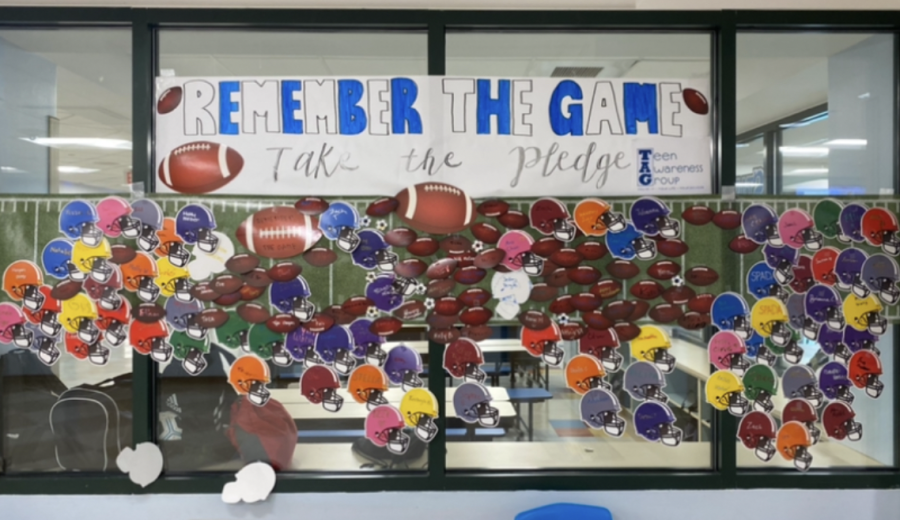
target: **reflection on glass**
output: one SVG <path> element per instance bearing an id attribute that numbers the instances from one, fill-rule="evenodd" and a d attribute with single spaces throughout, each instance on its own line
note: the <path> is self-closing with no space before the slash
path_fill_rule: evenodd
<path id="1" fill-rule="evenodd" d="M 766 176 L 765 169 L 766 153 L 763 136 L 749 141 L 736 144 L 736 193 L 744 195 L 757 195 L 766 193 Z"/>

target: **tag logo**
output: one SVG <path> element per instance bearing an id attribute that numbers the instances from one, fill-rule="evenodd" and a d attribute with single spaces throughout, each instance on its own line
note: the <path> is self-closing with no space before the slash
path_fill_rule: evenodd
<path id="1" fill-rule="evenodd" d="M 653 184 L 652 163 L 653 149 L 637 149 L 638 175 L 638 182 L 639 186 L 650 186 Z"/>

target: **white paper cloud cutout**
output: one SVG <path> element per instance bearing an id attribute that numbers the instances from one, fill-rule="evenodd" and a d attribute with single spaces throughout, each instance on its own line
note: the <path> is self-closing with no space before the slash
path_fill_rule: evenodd
<path id="1" fill-rule="evenodd" d="M 116 460 L 117 465 L 122 472 L 128 474 L 131 481 L 143 487 L 146 487 L 158 479 L 163 469 L 163 456 L 159 448 L 155 443 L 145 442 L 137 445 L 133 451 L 129 446 L 121 451 Z"/>
<path id="2" fill-rule="evenodd" d="M 191 279 L 198 281 L 204 280 L 214 274 L 218 274 L 225 271 L 225 263 L 236 252 L 232 241 L 228 236 L 215 230 L 212 234 L 218 238 L 218 246 L 215 252 L 211 253 L 206 253 L 202 251 L 197 247 L 192 248 L 192 254 L 194 258 L 187 266 Z"/>
<path id="3" fill-rule="evenodd" d="M 243 467 L 236 475 L 236 481 L 227 483 L 223 488 L 222 495 L 223 503 L 234 504 L 241 502 L 252 503 L 266 500 L 275 486 L 276 478 L 275 472 L 271 466 L 262 462 L 254 462 Z"/>

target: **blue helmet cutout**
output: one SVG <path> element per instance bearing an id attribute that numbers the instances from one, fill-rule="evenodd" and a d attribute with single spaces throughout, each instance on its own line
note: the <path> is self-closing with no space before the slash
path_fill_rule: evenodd
<path id="1" fill-rule="evenodd" d="M 665 446 L 674 447 L 681 443 L 683 436 L 682 430 L 675 426 L 676 418 L 667 405 L 659 402 L 648 401 L 639 405 L 634 412 L 634 421 L 636 433 L 648 441 L 659 442 Z"/>
<path id="2" fill-rule="evenodd" d="M 778 232 L 778 217 L 772 208 L 764 204 L 754 204 L 745 209 L 742 215 L 742 226 L 745 236 L 752 241 L 758 244 L 768 244 L 776 247 L 780 247 L 784 245 L 782 240 Z"/>
<path id="3" fill-rule="evenodd" d="M 882 253 L 871 255 L 863 264 L 862 275 L 862 279 L 870 291 L 875 294 L 885 303 L 889 305 L 895 305 L 900 299 L 900 291 L 897 284 L 900 279 L 900 270 L 896 261 L 892 258 Z"/>
<path id="4" fill-rule="evenodd" d="M 87 246 L 92 248 L 98 246 L 103 238 L 103 232 L 97 225 L 99 216 L 94 205 L 82 200 L 73 200 L 64 205 L 60 213 L 59 222 L 60 231 L 68 238 L 72 240 L 80 240 Z"/>
<path id="5" fill-rule="evenodd" d="M 315 350 L 318 335 L 303 327 L 299 327 L 287 335 L 285 343 L 285 349 L 291 356 L 295 360 L 303 363 L 305 367 L 316 365 L 326 364 Z"/>
<path id="6" fill-rule="evenodd" d="M 370 327 L 373 321 L 366 319 L 358 319 L 351 323 L 349 327 L 353 340 L 353 346 L 352 355 L 357 358 L 361 359 L 365 359 L 368 364 L 372 364 L 378 366 L 383 366 L 387 357 L 387 353 L 383 350 L 381 346 L 385 341 L 384 337 L 378 335 L 371 331 Z"/>
<path id="7" fill-rule="evenodd" d="M 763 252 L 765 260 L 768 266 L 774 269 L 775 280 L 781 285 L 788 285 L 794 278 L 794 267 L 797 263 L 799 254 L 797 250 L 786 246 L 778 247 L 766 245 Z"/>
<path id="8" fill-rule="evenodd" d="M 632 204 L 630 213 L 633 224 L 636 229 L 647 236 L 660 236 L 664 238 L 674 238 L 680 235 L 680 225 L 678 221 L 669 217 L 671 211 L 665 203 L 653 197 L 645 197 L 639 199 Z"/>
<path id="9" fill-rule="evenodd" d="M 315 350 L 325 363 L 332 366 L 340 375 L 348 375 L 356 365 L 356 361 L 352 355 L 353 347 L 353 341 L 350 332 L 346 327 L 337 324 L 318 334 L 315 343 Z"/>
<path id="10" fill-rule="evenodd" d="M 213 233 L 216 223 L 213 213 L 203 205 L 191 204 L 181 208 L 176 217 L 176 234 L 189 244 L 195 244 L 202 251 L 210 254 L 218 248 L 218 239 Z"/>
<path id="11" fill-rule="evenodd" d="M 625 260 L 631 260 L 636 257 L 642 260 L 648 260 L 652 259 L 656 256 L 657 252 L 655 243 L 652 239 L 648 239 L 635 228 L 633 224 L 628 224 L 623 231 L 616 233 L 607 233 L 606 238 L 607 246 L 613 257 Z"/>
<path id="12" fill-rule="evenodd" d="M 312 295 L 308 284 L 302 276 L 299 276 L 294 279 L 284 282 L 273 282 L 270 287 L 269 294 L 271 305 L 275 307 L 279 312 L 291 314 L 304 322 L 309 321 L 315 313 L 316 308 L 314 304 L 307 299 Z"/>
<path id="13" fill-rule="evenodd" d="M 386 272 L 392 272 L 398 260 L 398 256 L 391 251 L 391 247 L 385 240 L 383 235 L 379 231 L 368 229 L 358 232 L 359 241 L 358 245 L 351 254 L 352 262 L 356 265 L 368 270 L 377 268 Z"/>
<path id="14" fill-rule="evenodd" d="M 740 337 L 745 340 L 749 339 L 754 332 L 751 326 L 750 309 L 747 303 L 741 295 L 731 292 L 727 292 L 719 295 L 715 298 L 711 307 L 711 317 L 713 325 L 724 331 L 733 331 Z"/>
<path id="15" fill-rule="evenodd" d="M 836 259 L 834 271 L 837 278 L 836 287 L 843 291 L 850 291 L 859 298 L 866 298 L 869 294 L 869 289 L 863 278 L 863 268 L 868 258 L 867 254 L 861 250 L 854 248 L 850 248 L 842 250 Z"/>
<path id="16" fill-rule="evenodd" d="M 867 210 L 865 206 L 854 202 L 843 207 L 840 214 L 839 223 L 841 231 L 839 239 L 848 240 L 854 242 L 863 242 L 864 238 L 862 231 L 862 219 Z"/>
<path id="17" fill-rule="evenodd" d="M 747 277 L 747 283 L 748 291 L 758 300 L 766 297 L 773 296 L 786 303 L 789 294 L 786 289 L 777 283 L 774 270 L 764 262 L 758 262 L 751 267 Z"/>
<path id="18" fill-rule="evenodd" d="M 359 214 L 353 205 L 342 201 L 337 201 L 329 205 L 328 209 L 319 216 L 319 227 L 325 237 L 330 240 L 336 242 L 340 250 L 347 252 L 352 252 L 360 245 L 360 239 L 356 231 L 361 225 Z"/>
<path id="19" fill-rule="evenodd" d="M 51 277 L 61 280 L 70 278 L 74 281 L 85 281 L 86 274 L 80 271 L 71 260 L 74 244 L 68 240 L 62 238 L 58 238 L 49 242 L 42 251 L 41 259 L 44 271 Z"/>
<path id="20" fill-rule="evenodd" d="M 384 367 L 384 370 L 389 380 L 392 384 L 401 386 L 404 392 L 423 386 L 423 381 L 419 378 L 419 374 L 423 371 L 423 366 L 421 358 L 418 352 L 411 348 L 405 345 L 398 345 L 389 351 Z"/>
<path id="21" fill-rule="evenodd" d="M 148 199 L 140 199 L 132 203 L 132 218 L 140 220 L 141 224 L 140 234 L 137 240 L 137 244 L 142 251 L 149 252 L 154 250 L 159 246 L 160 240 L 156 233 L 163 228 L 164 216 L 163 211 L 157 203 Z"/>

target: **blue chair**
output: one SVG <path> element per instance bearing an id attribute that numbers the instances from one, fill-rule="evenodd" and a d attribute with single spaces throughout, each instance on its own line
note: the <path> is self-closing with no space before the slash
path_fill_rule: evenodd
<path id="1" fill-rule="evenodd" d="M 612 520 L 612 516 L 608 509 L 602 507 L 568 503 L 557 503 L 529 510 L 516 515 L 515 520 Z"/>

